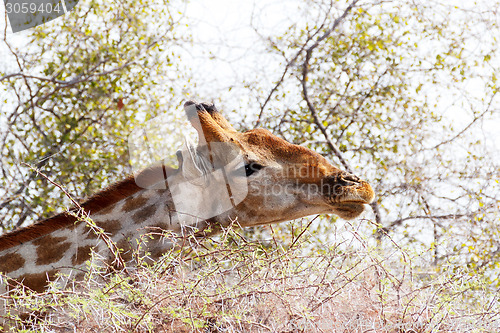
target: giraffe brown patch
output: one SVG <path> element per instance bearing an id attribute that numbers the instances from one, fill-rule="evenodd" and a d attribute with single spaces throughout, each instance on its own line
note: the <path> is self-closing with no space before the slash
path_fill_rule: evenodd
<path id="1" fill-rule="evenodd" d="M 153 215 L 154 215 L 157 209 L 158 208 L 154 205 L 150 205 L 140 210 L 133 215 L 132 218 L 136 223 L 140 223 L 147 219 Z"/>
<path id="2" fill-rule="evenodd" d="M 57 270 L 51 270 L 46 272 L 30 274 L 26 274 L 16 279 L 27 287 L 37 292 L 43 292 L 48 283 L 46 281 L 51 280 L 56 276 Z"/>
<path id="3" fill-rule="evenodd" d="M 145 205 L 149 199 L 142 196 L 133 196 L 126 199 L 124 204 L 122 208 L 125 212 L 130 212 L 139 208 Z"/>
<path id="4" fill-rule="evenodd" d="M 122 222 L 118 220 L 109 220 L 102 222 L 100 226 L 108 233 L 112 235 L 114 235 L 119 231 L 122 229 Z"/>
<path id="5" fill-rule="evenodd" d="M 130 231 L 126 234 L 124 235 L 124 239 L 126 239 L 131 244 L 132 244 L 132 240 L 136 238 L 136 237 L 140 235 L 140 234 L 137 230 L 135 231 Z"/>
<path id="6" fill-rule="evenodd" d="M 111 206 L 103 208 L 104 209 L 99 210 L 99 215 L 106 215 L 110 213 L 114 210 L 115 206 L 116 205 L 111 205 Z"/>
<path id="7" fill-rule="evenodd" d="M 158 261 L 162 256 L 165 252 L 164 250 L 158 247 L 155 247 L 149 251 L 149 254 L 147 262 L 149 262 Z"/>
<path id="8" fill-rule="evenodd" d="M 163 189 L 159 190 L 155 190 L 155 194 L 154 197 L 162 197 L 164 198 L 164 202 L 170 202 L 172 200 L 171 195 L 169 190 L 166 190 Z"/>
<path id="9" fill-rule="evenodd" d="M 34 241 L 33 240 L 33 245 L 37 246 L 37 256 L 36 265 L 43 265 L 53 263 L 59 261 L 65 254 L 70 247 L 72 243 L 68 242 L 66 237 L 53 237 L 48 235 Z"/>
<path id="10" fill-rule="evenodd" d="M 10 253 L 0 257 L 0 272 L 7 273 L 9 273 L 17 270 L 20 268 L 22 268 L 25 263 L 25 260 L 20 254 L 16 253 Z"/>
<path id="11" fill-rule="evenodd" d="M 88 246 L 84 246 L 78 247 L 77 252 L 73 255 L 72 260 L 72 264 L 76 266 L 83 264 L 86 261 L 91 258 L 91 251 L 93 247 L 92 245 L 86 245 Z"/>

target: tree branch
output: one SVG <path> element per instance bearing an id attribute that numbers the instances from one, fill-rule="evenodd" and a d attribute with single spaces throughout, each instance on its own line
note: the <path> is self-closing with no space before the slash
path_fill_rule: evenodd
<path id="1" fill-rule="evenodd" d="M 314 122 L 324 136 L 328 146 L 338 159 L 346 171 L 353 173 L 353 170 L 335 143 L 331 140 L 325 127 L 320 120 L 316 109 L 309 97 L 307 84 L 309 69 L 309 63 L 314 49 L 318 47 L 320 43 L 331 35 L 332 33 L 345 18 L 348 14 L 355 6 L 359 0 L 353 0 L 339 17 L 335 19 L 331 27 L 310 46 L 306 51 L 305 59 L 302 65 L 302 76 L 301 81 L 303 97 L 313 118 Z M 370 205 L 375 216 L 375 221 L 377 225 L 381 225 L 381 216 L 378 204 L 375 200 Z"/>
<path id="2" fill-rule="evenodd" d="M 389 231 L 393 228 L 400 225 L 404 222 L 409 220 L 418 219 L 432 219 L 439 220 L 450 219 L 454 219 L 471 216 L 470 215 L 472 214 L 449 214 L 445 215 L 427 215 L 411 216 L 395 220 L 388 224 L 388 226 L 383 228 L 387 233 Z"/>
<path id="3" fill-rule="evenodd" d="M 479 120 L 483 118 L 486 114 L 490 112 L 490 109 L 493 101 L 497 94 L 497 92 L 495 92 L 491 97 L 491 98 L 486 109 L 482 113 L 477 116 L 475 116 L 473 120 L 459 132 L 455 135 L 449 139 L 446 140 L 440 143 L 429 149 L 430 150 L 434 150 L 439 147 L 443 145 L 447 144 L 453 141 L 459 137 L 463 134 L 470 128 Z"/>
<path id="4" fill-rule="evenodd" d="M 340 161 L 343 166 L 348 172 L 353 173 L 352 169 L 348 163 L 344 158 L 338 147 L 333 142 L 330 138 L 325 127 L 319 119 L 316 109 L 311 101 L 309 97 L 307 85 L 307 78 L 309 71 L 309 62 L 312 56 L 314 49 L 318 47 L 321 42 L 331 35 L 331 34 L 345 18 L 347 15 L 359 0 L 354 0 L 344 11 L 342 15 L 336 19 L 330 28 L 321 36 L 317 39 L 315 43 L 306 50 L 306 56 L 302 66 L 302 76 L 301 80 L 303 97 L 313 118 L 314 122 L 320 130 L 325 138 L 327 144 Z"/>
<path id="5" fill-rule="evenodd" d="M 284 70 L 279 80 L 271 90 L 263 104 L 261 106 L 259 115 L 254 127 L 255 128 L 260 124 L 265 108 L 269 102 L 273 95 L 284 81 L 289 69 L 293 66 L 299 57 L 303 52 L 309 43 L 321 30 L 325 26 L 325 21 L 321 25 L 316 31 L 315 33 L 308 37 L 299 50 L 291 60 L 287 62 Z M 321 39 L 323 36 L 322 36 L 317 39 Z M 325 20 L 328 18 L 325 16 Z M 356 0 L 355 2 L 360 1 Z"/>

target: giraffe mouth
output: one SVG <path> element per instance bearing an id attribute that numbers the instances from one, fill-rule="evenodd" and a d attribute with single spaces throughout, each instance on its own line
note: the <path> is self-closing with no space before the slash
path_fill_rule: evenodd
<path id="1" fill-rule="evenodd" d="M 365 209 L 365 203 L 363 202 L 348 201 L 346 202 L 339 203 L 332 205 L 332 209 L 335 214 L 344 219 L 349 220 L 353 219 L 357 217 L 363 213 Z"/>
<path id="2" fill-rule="evenodd" d="M 333 190 L 327 189 L 329 190 L 323 192 L 328 199 L 331 204 L 369 204 L 373 201 L 374 197 L 374 192 L 371 186 L 367 182 L 363 181 L 360 181 L 355 183 L 354 182 L 347 185 L 334 185 Z"/>
<path id="3" fill-rule="evenodd" d="M 374 199 L 374 192 L 371 186 L 366 182 L 361 180 L 357 179 L 349 179 L 349 182 L 343 184 L 339 187 L 336 188 L 341 190 L 335 193 L 329 193 L 328 200 L 331 207 L 334 213 L 344 219 L 349 220 L 357 217 L 363 213 L 365 209 L 365 205 L 370 204 Z"/>
<path id="4" fill-rule="evenodd" d="M 374 193 L 372 188 L 366 181 L 362 180 L 356 176 L 346 172 L 340 172 L 322 180 L 321 183 L 323 195 L 332 203 L 357 203 L 368 204 L 372 202 L 374 197 Z"/>

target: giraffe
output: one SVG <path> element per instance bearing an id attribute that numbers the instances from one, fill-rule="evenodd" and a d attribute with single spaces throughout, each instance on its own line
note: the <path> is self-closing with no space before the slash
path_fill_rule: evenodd
<path id="1" fill-rule="evenodd" d="M 35 291 L 41 291 L 61 272 L 70 277 L 81 275 L 93 251 L 111 260 L 110 242 L 120 249 L 122 261 L 132 266 L 138 241 L 153 228 L 168 230 L 181 237 L 212 235 L 233 224 L 244 227 L 276 223 L 315 214 L 335 214 L 344 219 L 352 219 L 360 215 L 374 198 L 372 187 L 365 181 L 334 166 L 318 153 L 275 136 L 265 129 L 255 129 L 238 133 L 212 104 L 189 101 L 183 104 L 189 120 L 198 133 L 199 141 L 196 147 L 187 147 L 178 153 L 179 167 L 175 169 L 162 165 L 150 167 L 115 184 L 91 197 L 79 207 L 18 230 L 0 236 L 0 270 L 6 277 L 4 291 L 19 283 Z M 234 167 L 232 184 L 219 187 L 230 192 L 231 205 L 214 211 L 213 217 L 205 212 L 221 205 L 219 191 L 207 186 L 207 173 L 237 161 L 243 162 Z M 141 250 L 152 260 L 156 260 L 168 249 L 175 245 L 175 241 L 159 237 L 151 237 Z M 91 227 L 88 222 L 78 217 L 78 212 L 90 217 L 95 225 Z M 234 200 L 240 188 L 244 190 L 239 200 Z"/>

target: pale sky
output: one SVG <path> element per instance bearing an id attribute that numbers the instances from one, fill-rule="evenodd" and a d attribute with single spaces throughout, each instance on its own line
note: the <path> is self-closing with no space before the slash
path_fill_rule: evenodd
<path id="1" fill-rule="evenodd" d="M 208 2 L 191 2 L 186 8 L 185 14 L 197 23 L 192 32 L 195 41 L 204 46 L 212 46 L 217 54 L 229 62 L 217 60 L 203 63 L 213 72 L 221 73 L 221 76 L 228 75 L 227 80 L 231 81 L 234 75 L 240 76 L 251 75 L 252 66 L 246 66 L 252 62 L 260 63 L 263 61 L 256 55 L 263 46 L 262 42 L 250 25 L 252 19 L 259 28 L 259 32 L 278 34 L 283 32 L 296 14 L 294 10 L 298 2 L 294 1 L 260 0 L 248 1 L 216 0 Z M 456 132 L 467 125 L 470 120 L 470 110 L 464 110 L 457 106 L 449 107 L 454 101 L 450 98 L 440 98 L 438 107 L 452 123 Z M 499 151 L 500 160 L 500 118 L 495 121 L 485 121 L 477 124 L 484 134 L 483 140 L 493 149 Z M 484 93 L 477 81 L 472 80 L 464 82 L 464 88 L 479 97 Z M 488 2 L 465 0 L 458 3 L 464 7 L 472 7 L 479 3 L 484 2 L 483 8 L 488 8 Z M 281 69 L 269 78 L 276 81 L 279 77 Z M 256 53 L 249 50 L 249 45 L 257 49 Z M 264 60 L 273 63 L 273 58 L 269 57 Z M 234 74 L 234 68 L 238 68 L 241 73 Z M 493 38 L 486 33 L 481 38 Z M 497 101 L 497 110 L 500 103 Z M 254 13 L 259 13 L 258 17 Z M 475 48 L 475 44 L 470 47 Z"/>
<path id="2" fill-rule="evenodd" d="M 296 15 L 297 1 L 293 0 L 282 1 L 274 0 L 234 1 L 230 0 L 213 0 L 209 2 L 192 1 L 185 6 L 183 12 L 193 24 L 188 27 L 195 41 L 195 46 L 193 52 L 194 68 L 198 67 L 199 73 L 217 73 L 217 83 L 221 89 L 225 90 L 233 84 L 253 75 L 257 67 L 262 67 L 265 63 L 269 69 L 263 79 L 272 82 L 277 80 L 281 71 L 276 56 L 264 52 L 264 43 L 251 26 L 252 19 L 263 35 L 270 33 L 278 34 L 283 32 Z M 452 120 L 456 131 L 467 124 L 467 111 L 463 112 L 456 107 L 449 108 L 451 101 L 442 98 L 439 107 L 443 110 L 447 110 L 445 114 Z M 485 134 L 484 140 L 488 141 L 492 148 L 500 148 L 499 122 L 489 121 L 477 125 L 483 129 Z M 3 60 L 0 64 L 0 70 L 9 72 L 8 68 L 13 64 L 13 59 L 2 44 L 0 50 L 0 56 Z M 22 45 L 29 31 L 13 34 L 8 32 L 8 39 L 11 43 Z M 196 47 L 213 52 L 218 59 L 196 58 L 197 51 Z M 473 82 L 466 82 L 467 89 L 480 96 L 482 92 L 478 85 Z M 4 6 L 0 6 L 0 26 L 5 26 Z M 473 4 L 477 2 L 469 0 L 460 2 L 461 6 L 467 3 Z M 202 83 L 196 91 L 203 96 Z M 206 93 L 213 93 L 213 89 L 208 89 Z M 238 96 L 242 101 L 244 96 Z"/>

